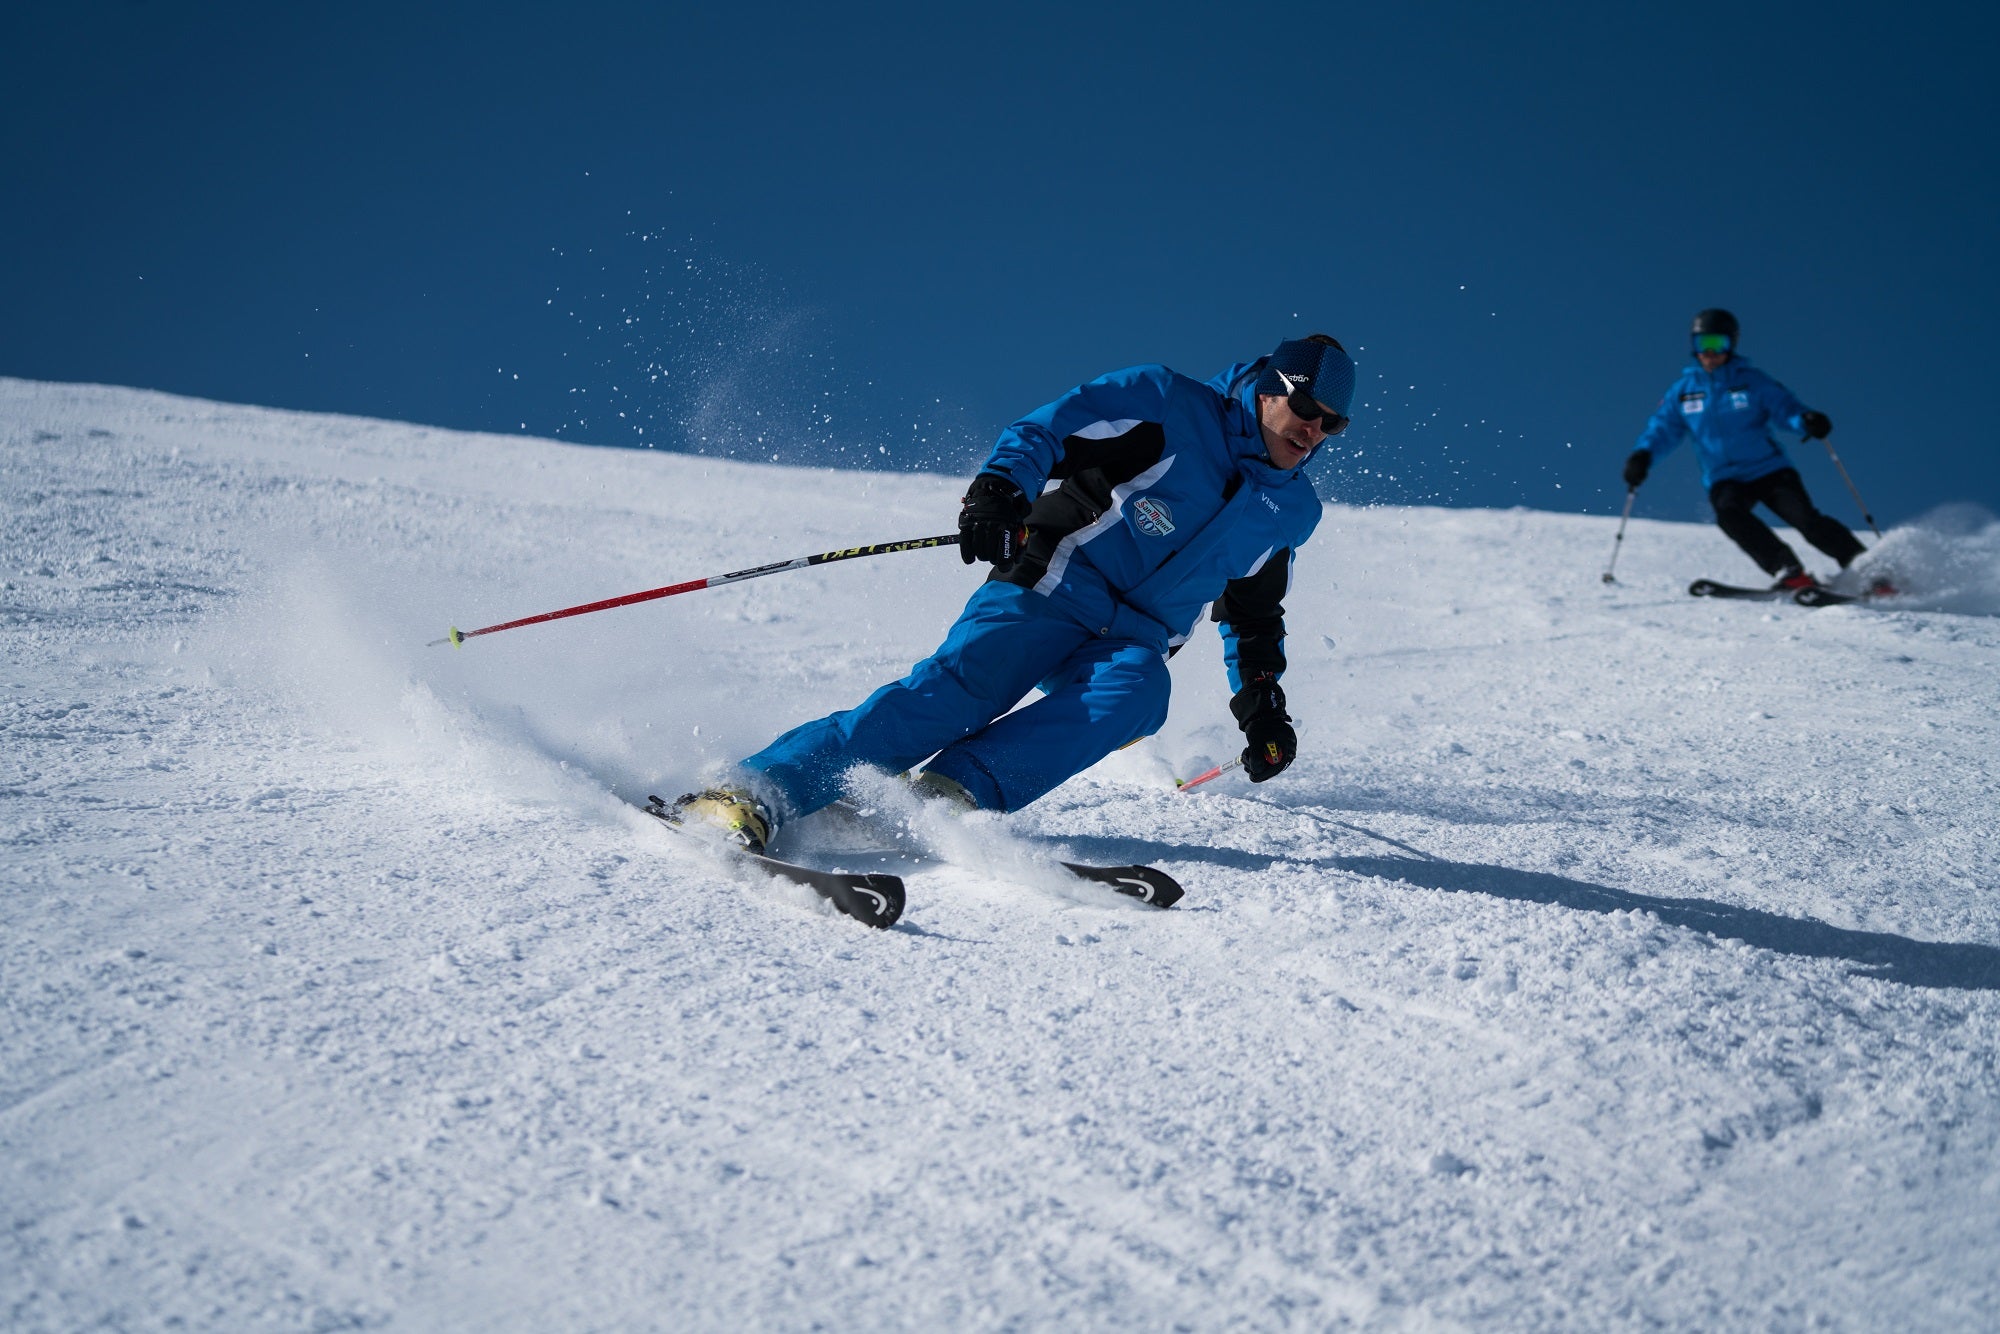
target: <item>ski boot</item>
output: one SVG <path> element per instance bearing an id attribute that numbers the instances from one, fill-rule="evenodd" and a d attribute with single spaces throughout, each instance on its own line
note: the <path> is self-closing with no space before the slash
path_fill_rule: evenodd
<path id="1" fill-rule="evenodd" d="M 730 841 L 753 853 L 764 853 L 776 829 L 776 823 L 768 807 L 747 789 L 733 787 L 718 787 L 680 796 L 673 804 L 670 817 L 677 823 L 718 829 Z"/>
<path id="2" fill-rule="evenodd" d="M 969 791 L 955 780 L 933 771 L 925 770 L 910 780 L 909 785 L 912 791 L 927 801 L 943 801 L 951 804 L 955 809 L 954 814 L 978 810 L 977 802 Z"/>
<path id="3" fill-rule="evenodd" d="M 1818 586 L 1818 581 L 1809 573 L 1794 564 L 1781 571 L 1776 580 L 1771 586 L 1773 591 L 1785 591 L 1794 592 Z"/>

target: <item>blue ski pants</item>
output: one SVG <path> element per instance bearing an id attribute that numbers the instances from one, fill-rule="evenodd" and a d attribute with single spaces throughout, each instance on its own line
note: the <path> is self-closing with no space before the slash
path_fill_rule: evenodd
<path id="1" fill-rule="evenodd" d="M 975 592 L 939 649 L 901 680 L 882 687 L 857 707 L 794 728 L 742 763 L 778 788 L 793 818 L 819 809 L 841 796 L 846 773 L 858 764 L 901 773 L 934 756 L 927 768 L 961 784 L 983 810 L 1018 810 L 1119 747 L 1160 729 L 1167 713 L 1171 677 L 1159 647 L 1098 634 L 1070 619 L 1043 595 L 1010 583 L 991 580 Z M 1013 712 L 1008 711 L 1039 684 L 1045 696 Z"/>

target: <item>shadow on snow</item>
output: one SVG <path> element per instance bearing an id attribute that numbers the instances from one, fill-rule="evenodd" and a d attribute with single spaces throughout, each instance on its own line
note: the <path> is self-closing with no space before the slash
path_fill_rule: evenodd
<path id="1" fill-rule="evenodd" d="M 1985 945 L 1922 941 L 1892 934 L 1843 929 L 1807 918 L 1793 918 L 1752 908 L 1697 899 L 1672 899 L 1633 893 L 1547 873 L 1516 870 L 1500 866 L 1381 856 L 1334 857 L 1322 863 L 1349 872 L 1449 891 L 1481 893 L 1496 897 L 1602 913 L 1630 911 L 1650 913 L 1665 923 L 1795 956 L 1844 960 L 1860 966 L 1860 975 L 1919 987 L 2000 990 L 2000 948 Z"/>

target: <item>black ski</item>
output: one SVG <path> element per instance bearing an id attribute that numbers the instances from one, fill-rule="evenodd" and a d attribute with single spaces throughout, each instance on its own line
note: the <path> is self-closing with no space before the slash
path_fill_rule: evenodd
<path id="1" fill-rule="evenodd" d="M 1706 579 L 1697 579 L 1687 588 L 1691 596 L 1735 599 L 1776 601 L 1794 597 L 1794 590 L 1765 588 L 1750 588 L 1726 584 Z"/>
<path id="2" fill-rule="evenodd" d="M 809 887 L 828 900 L 842 913 L 874 928 L 889 928 L 900 918 L 905 906 L 905 889 L 900 877 L 885 873 L 850 873 L 825 871 L 785 862 L 720 840 L 710 845 L 749 862 L 771 875 Z M 643 810 L 677 833 L 692 837 L 673 816 L 670 805 L 656 795 L 649 795 Z"/>
<path id="3" fill-rule="evenodd" d="M 1870 602 L 1879 594 L 1873 593 L 1847 594 L 1836 592 L 1821 586 L 1814 586 L 1798 591 L 1793 600 L 1801 606 L 1818 607 Z"/>
<path id="4" fill-rule="evenodd" d="M 1082 879 L 1104 885 L 1150 906 L 1163 909 L 1171 907 L 1183 897 L 1185 891 L 1172 877 L 1155 868 L 1143 865 L 1103 866 L 1061 862 L 1063 868 Z"/>
<path id="5" fill-rule="evenodd" d="M 1811 608 L 1869 602 L 1885 594 L 1873 589 L 1857 594 L 1840 593 L 1821 584 L 1814 584 L 1797 590 L 1748 588 L 1699 578 L 1689 586 L 1688 592 L 1693 596 L 1766 601 L 1790 600 L 1798 605 Z"/>
<path id="6" fill-rule="evenodd" d="M 1080 879 L 1103 885 L 1150 906 L 1163 909 L 1171 907 L 1184 897 L 1184 888 L 1165 872 L 1146 865 L 1097 865 L 1058 861 L 1056 865 Z M 945 855 L 922 839 L 912 837 L 909 832 L 871 819 L 873 812 L 865 812 L 848 799 L 840 799 L 830 808 L 846 818 L 876 830 L 907 851 L 926 857 L 976 870 L 981 868 Z"/>

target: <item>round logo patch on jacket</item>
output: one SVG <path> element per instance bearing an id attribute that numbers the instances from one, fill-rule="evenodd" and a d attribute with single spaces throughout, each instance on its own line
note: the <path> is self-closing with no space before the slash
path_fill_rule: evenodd
<path id="1" fill-rule="evenodd" d="M 1174 531 L 1171 510 L 1165 503 L 1151 497 L 1142 497 L 1134 503 L 1137 527 L 1145 534 L 1156 537 L 1164 536 Z"/>

